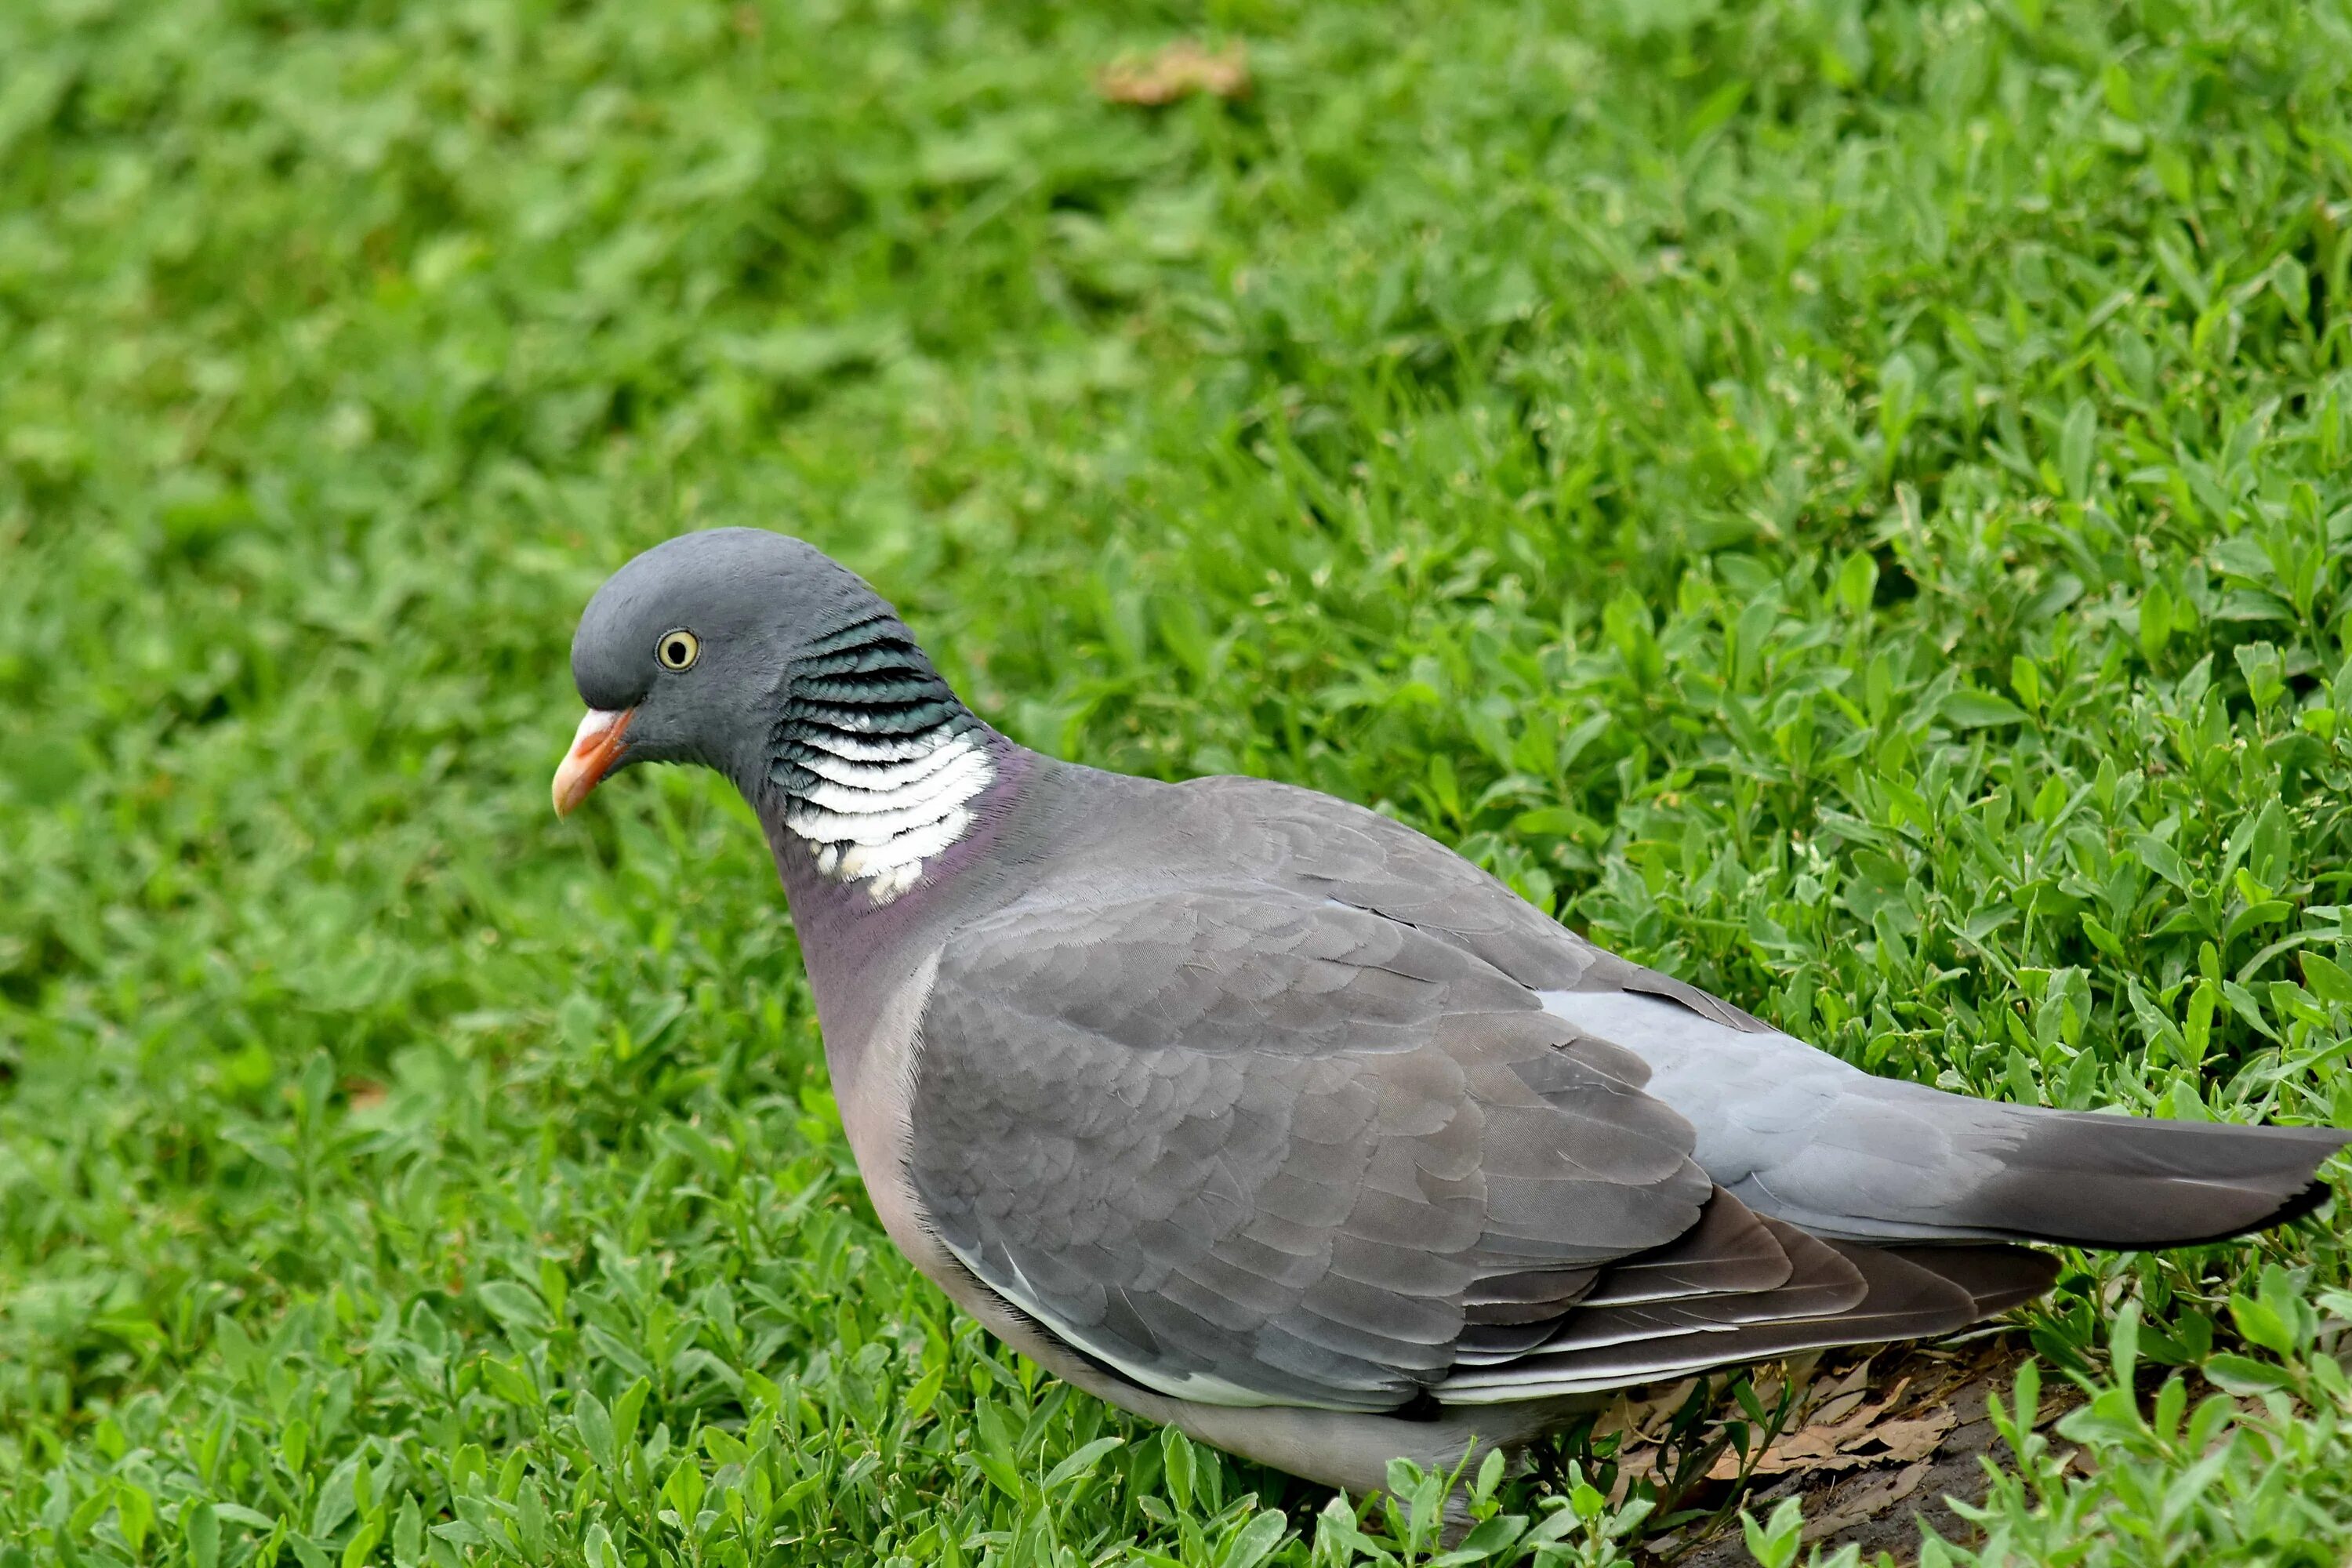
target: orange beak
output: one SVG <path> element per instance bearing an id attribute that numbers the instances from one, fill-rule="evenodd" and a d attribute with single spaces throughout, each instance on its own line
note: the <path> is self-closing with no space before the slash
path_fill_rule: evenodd
<path id="1" fill-rule="evenodd" d="M 553 807 L 559 817 L 568 816 L 615 764 L 622 749 L 623 737 L 635 710 L 592 710 L 581 721 L 570 750 L 554 774 L 552 788 Z"/>

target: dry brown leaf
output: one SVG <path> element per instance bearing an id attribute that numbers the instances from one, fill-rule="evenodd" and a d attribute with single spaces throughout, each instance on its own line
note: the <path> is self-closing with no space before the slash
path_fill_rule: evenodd
<path id="1" fill-rule="evenodd" d="M 1842 1471 L 1910 1459 L 1933 1450 L 1936 1442 L 1958 1423 L 1949 1411 L 1941 1408 L 1920 1419 L 1890 1421 L 1885 1418 L 1899 1403 L 1912 1381 L 1906 1375 L 1879 1401 L 1855 1408 L 1846 1395 L 1858 1391 L 1843 1389 L 1825 1404 L 1822 1410 L 1842 1409 L 1850 1412 L 1836 1421 L 1815 1419 L 1771 1442 L 1752 1468 L 1756 1475 L 1775 1475 L 1795 1470 Z M 1727 1450 L 1708 1470 L 1710 1479 L 1737 1479 L 1742 1465 L 1738 1454 Z M 1874 1445 L 1885 1447 L 1885 1453 L 1862 1452 Z"/>
<path id="2" fill-rule="evenodd" d="M 1807 1424 L 1834 1426 L 1844 1420 L 1861 1407 L 1867 1397 L 1867 1390 L 1856 1390 L 1834 1395 L 1806 1415 Z"/>
<path id="3" fill-rule="evenodd" d="M 1757 1466 L 1758 1472 L 1769 1474 L 1835 1460 L 1839 1458 L 1839 1437 L 1834 1432 L 1810 1428 L 1790 1434 L 1769 1446 Z M 1849 1468 L 1853 1461 L 1840 1461 L 1835 1468 Z M 1724 1479 L 1737 1473 L 1736 1466 Z"/>
<path id="4" fill-rule="evenodd" d="M 1875 1457 L 1883 1462 L 1911 1462 L 1934 1453 L 1943 1438 L 1959 1424 L 1955 1413 L 1945 1407 L 1920 1418 L 1883 1422 L 1863 1436 L 1885 1449 L 1885 1455 Z"/>
<path id="5" fill-rule="evenodd" d="M 1751 1473 L 1759 1478 L 1801 1471 L 1830 1474 L 1863 1468 L 1876 1462 L 1875 1457 L 1841 1453 L 1807 1442 L 1784 1447 L 1775 1444 L 1759 1458 Z M 1737 1479 L 1742 1464 L 1738 1455 L 1727 1449 L 1708 1470 L 1708 1479 L 1722 1481 Z"/>
<path id="6" fill-rule="evenodd" d="M 1808 1424 L 1835 1424 L 1853 1413 L 1867 1398 L 1872 1360 L 1866 1358 L 1826 1390 L 1820 1405 L 1808 1414 Z"/>
<path id="7" fill-rule="evenodd" d="M 1871 1384 L 1874 1357 L 1816 1374 L 1811 1362 L 1785 1363 L 1779 1370 L 1797 1390 L 1793 1422 L 1746 1469 L 1758 1479 L 1805 1473 L 1829 1480 L 1930 1460 L 1959 1424 L 1954 1394 L 1980 1371 L 1981 1356 L 1966 1360 L 1923 1352 L 1904 1358 L 1907 1370 L 1874 1398 Z M 1663 1433 L 1694 1386 L 1686 1381 L 1642 1399 L 1622 1392 L 1595 1421 L 1594 1436 L 1619 1436 L 1618 1465 L 1625 1484 L 1660 1465 Z M 1706 1479 L 1717 1482 L 1736 1480 L 1744 1468 L 1738 1453 L 1726 1448 L 1709 1468 Z M 1779 1403 L 1779 1375 L 1759 1377 L 1759 1396 L 1768 1406 Z M 1857 1482 L 1873 1496 L 1879 1495 L 1874 1480 Z"/>
<path id="8" fill-rule="evenodd" d="M 1806 1521 L 1800 1540 L 1810 1542 L 1877 1518 L 1916 1491 L 1932 1467 L 1923 1460 L 1907 1466 L 1880 1484 L 1861 1487 L 1840 1506 Z"/>
<path id="9" fill-rule="evenodd" d="M 1875 1358 L 1865 1357 L 1842 1375 L 1827 1391 L 1827 1396 L 1832 1399 L 1854 1394 L 1866 1392 Z"/>
<path id="10" fill-rule="evenodd" d="M 1191 40 L 1180 40 L 1149 55 L 1122 57 L 1098 72 L 1096 84 L 1100 97 L 1112 103 L 1150 107 L 1165 106 L 1185 97 L 1202 93 L 1228 100 L 1247 95 L 1252 84 L 1244 53 L 1238 42 L 1212 54 Z"/>

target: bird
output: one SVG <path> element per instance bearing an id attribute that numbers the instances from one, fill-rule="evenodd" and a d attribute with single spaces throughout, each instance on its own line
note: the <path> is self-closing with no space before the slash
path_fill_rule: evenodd
<path id="1" fill-rule="evenodd" d="M 731 779 L 762 826 L 796 931 L 845 1132 L 881 1226 L 913 1265 L 1001 1340 L 1080 1390 L 1230 1453 L 1357 1495 L 1380 1491 L 1399 1458 L 1434 1470 L 1526 1446 L 1622 1388 L 1803 1352 L 1944 1335 L 2034 1299 L 2055 1282 L 2058 1247 L 2143 1250 L 2212 1241 L 2291 1222 L 2330 1194 L 2320 1168 L 2352 1135 L 2338 1129 L 2172 1121 L 1994 1102 L 1869 1074 L 1693 985 L 1592 944 L 1449 848 L 1394 819 L 1320 792 L 1245 776 L 1155 781 L 1062 762 L 1013 742 L 960 700 L 898 614 L 864 580 L 803 541 L 756 528 L 677 535 L 627 561 L 587 603 L 570 655 L 584 715 L 551 784 L 560 816 L 615 773 L 642 763 L 699 764 Z"/>

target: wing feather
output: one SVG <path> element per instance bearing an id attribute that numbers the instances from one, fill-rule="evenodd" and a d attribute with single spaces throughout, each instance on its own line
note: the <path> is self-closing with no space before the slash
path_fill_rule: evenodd
<path id="1" fill-rule="evenodd" d="M 1639 1089 L 1638 1061 L 1612 1046 L 1585 1050 L 1527 989 L 1473 953 L 1370 910 L 1249 886 L 1020 905 L 965 929 L 948 946 L 920 1027 L 908 1171 L 933 1229 L 982 1281 L 1073 1343 L 1138 1380 L 1170 1392 L 1379 1410 L 1406 1403 L 1452 1367 L 1474 1311 L 1498 1307 L 1481 1281 L 1517 1281 L 1517 1307 L 1562 1311 L 1608 1262 L 1676 1241 L 1702 1216 L 1711 1188 L 1689 1157 L 1690 1129 Z"/>

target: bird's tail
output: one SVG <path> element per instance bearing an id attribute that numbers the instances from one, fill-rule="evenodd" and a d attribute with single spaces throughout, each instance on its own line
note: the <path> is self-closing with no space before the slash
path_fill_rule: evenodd
<path id="1" fill-rule="evenodd" d="M 2164 1121 L 2008 1105 L 1872 1076 L 1666 978 L 1633 971 L 1643 990 L 1546 994 L 1545 1005 L 1584 1033 L 1634 1052 L 1652 1070 L 1646 1090 L 1685 1115 L 1697 1132 L 1696 1157 L 1714 1179 L 1750 1209 L 1830 1238 L 1874 1244 L 2022 1241 L 2123 1249 L 2200 1244 L 2285 1223 L 2310 1211 L 2328 1194 L 2318 1168 L 2352 1139 L 2347 1131 Z"/>
<path id="2" fill-rule="evenodd" d="M 2282 1225 L 2308 1213 L 2329 1194 L 2318 1168 L 2352 1139 L 2344 1130 L 2173 1121 L 2008 1106 L 1994 1107 L 1916 1088 L 1900 1099 L 1924 1112 L 1927 1097 L 1948 1101 L 1966 1126 L 1951 1133 L 1951 1157 L 1936 1181 L 1849 1192 L 1843 1216 L 1823 1215 L 1835 1234 L 1888 1239 L 1982 1238 L 2062 1243 L 2087 1247 L 2149 1248 L 2205 1243 Z"/>
<path id="3" fill-rule="evenodd" d="M 2058 1243 L 2093 1248 L 2146 1249 L 2201 1244 L 2282 1225 L 2310 1212 L 2330 1194 L 2318 1169 L 2352 1138 L 2346 1130 L 2162 1121 L 2000 1104 L 1857 1073 L 1842 1078 L 1819 1115 L 1757 1143 L 1749 1152 L 1763 1156 L 1726 1185 L 1752 1208 L 1825 1237 L 1881 1245 L 1996 1241 Z"/>

